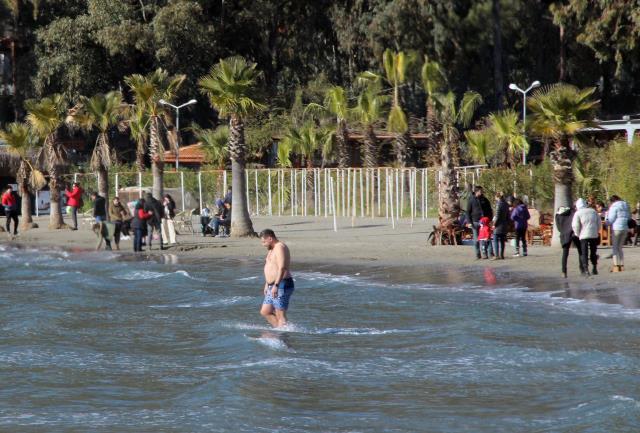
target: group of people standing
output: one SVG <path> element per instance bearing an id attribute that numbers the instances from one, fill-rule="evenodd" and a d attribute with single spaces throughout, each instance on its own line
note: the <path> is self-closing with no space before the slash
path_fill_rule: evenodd
<path id="1" fill-rule="evenodd" d="M 133 248 L 135 252 L 142 251 L 142 245 L 146 244 L 150 250 L 153 239 L 159 239 L 160 249 L 164 249 L 164 240 L 168 240 L 169 245 L 177 244 L 174 218 L 176 206 L 174 199 L 166 193 L 160 201 L 153 197 L 151 193 L 147 193 L 144 197 L 127 204 L 122 203 L 119 197 L 114 197 L 112 202 L 107 208 L 105 198 L 93 191 L 90 195 L 93 204 L 92 209 L 92 215 L 95 221 L 92 227 L 98 238 L 98 249 L 104 240 L 106 249 L 111 249 L 112 240 L 118 250 L 121 237 L 128 239 L 132 229 L 134 236 Z M 71 190 L 66 189 L 65 194 L 67 201 L 67 212 L 71 215 L 72 225 L 71 230 L 77 230 L 77 212 L 83 205 L 82 197 L 84 192 L 79 183 L 74 181 Z"/>
<path id="2" fill-rule="evenodd" d="M 612 261 L 611 272 L 624 272 L 624 256 L 623 247 L 627 239 L 632 220 L 629 205 L 617 195 L 612 195 L 609 199 L 610 205 L 607 211 L 602 205 L 598 205 L 594 200 L 586 200 L 579 198 L 575 203 L 574 207 L 559 207 L 556 213 L 555 220 L 560 234 L 563 251 L 562 260 L 562 275 L 567 278 L 567 262 L 570 249 L 573 245 L 578 250 L 580 271 L 582 275 L 598 275 L 598 258 L 597 249 L 601 239 L 600 233 L 603 226 L 611 229 Z M 589 271 L 589 261 L 592 263 L 591 271 Z"/>
<path id="3" fill-rule="evenodd" d="M 476 259 L 485 259 L 500 260 L 505 258 L 506 239 L 512 223 L 515 231 L 515 257 L 528 255 L 526 239 L 526 234 L 530 217 L 526 204 L 520 200 L 512 197 L 506 198 L 501 191 L 495 194 L 495 215 L 489 200 L 485 197 L 481 186 L 476 186 L 467 204 L 466 215 L 467 226 L 472 227 Z"/>

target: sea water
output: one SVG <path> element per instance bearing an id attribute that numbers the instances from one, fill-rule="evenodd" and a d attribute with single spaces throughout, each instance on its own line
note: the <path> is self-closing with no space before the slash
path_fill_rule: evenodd
<path id="1" fill-rule="evenodd" d="M 0 432 L 433 432 L 640 432 L 640 311 L 555 296 L 554 290 L 529 292 L 524 284 L 488 271 L 464 270 L 453 273 L 440 269 L 424 271 L 420 281 L 404 282 L 383 268 L 352 270 L 318 266 L 295 270 L 296 290 L 290 302 L 290 326 L 284 331 L 272 331 L 259 315 L 262 287 L 261 264 L 250 260 L 183 260 L 171 255 L 149 258 L 103 252 L 49 250 L 0 246 Z"/>

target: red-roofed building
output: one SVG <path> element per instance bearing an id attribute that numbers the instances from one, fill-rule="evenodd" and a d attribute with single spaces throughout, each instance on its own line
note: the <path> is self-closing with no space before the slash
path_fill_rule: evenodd
<path id="1" fill-rule="evenodd" d="M 197 143 L 191 145 L 180 147 L 179 157 L 178 162 L 180 166 L 186 166 L 197 169 L 203 165 L 205 161 L 205 155 L 201 143 Z M 175 165 L 176 159 L 176 153 L 172 150 L 164 151 L 164 160 L 165 164 L 171 164 Z"/>

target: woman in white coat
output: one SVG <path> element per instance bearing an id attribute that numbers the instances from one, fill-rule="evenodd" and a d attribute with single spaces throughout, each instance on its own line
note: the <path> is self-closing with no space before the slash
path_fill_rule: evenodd
<path id="1" fill-rule="evenodd" d="M 572 227 L 575 234 L 580 239 L 581 249 L 581 266 L 583 271 L 583 275 L 589 275 L 588 266 L 588 259 L 590 259 L 592 266 L 592 274 L 598 275 L 597 264 L 598 257 L 597 254 L 597 246 L 599 242 L 599 234 L 601 226 L 601 220 L 595 209 L 588 207 L 584 199 L 580 198 L 575 202 L 576 210 L 572 222 Z"/>

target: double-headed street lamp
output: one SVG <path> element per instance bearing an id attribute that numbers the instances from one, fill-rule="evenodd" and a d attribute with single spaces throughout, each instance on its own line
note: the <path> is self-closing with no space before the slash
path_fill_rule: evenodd
<path id="1" fill-rule="evenodd" d="M 176 110 L 176 137 L 177 141 L 176 144 L 176 162 L 175 166 L 177 171 L 179 167 L 180 131 L 179 133 L 179 110 L 184 107 L 197 103 L 197 100 L 193 99 L 181 105 L 177 106 L 172 104 L 168 102 L 163 99 L 159 101 L 160 104 L 170 106 Z"/>
<path id="2" fill-rule="evenodd" d="M 525 90 L 523 90 L 513 83 L 509 84 L 509 89 L 520 92 L 523 96 L 523 135 L 526 139 L 526 99 L 527 93 L 531 90 L 540 86 L 541 84 L 537 79 Z M 526 165 L 526 151 L 524 148 L 522 151 L 522 157 L 523 165 Z"/>

